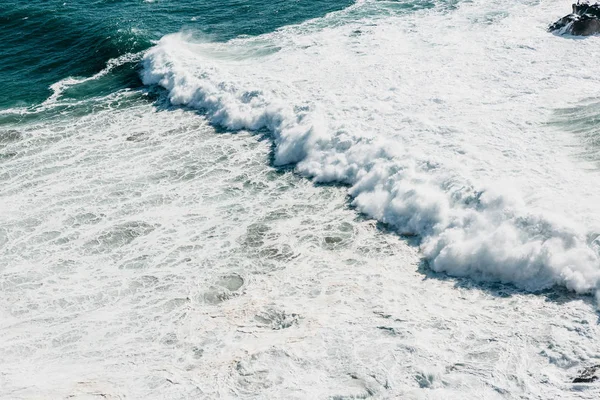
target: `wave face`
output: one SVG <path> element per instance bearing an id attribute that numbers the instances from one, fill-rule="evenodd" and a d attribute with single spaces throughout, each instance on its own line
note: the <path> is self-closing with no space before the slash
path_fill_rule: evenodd
<path id="1" fill-rule="evenodd" d="M 224 40 L 241 35 L 256 35 L 271 31 L 283 25 L 300 22 L 308 18 L 318 17 L 351 4 L 350 0 L 329 1 L 325 4 L 310 2 L 289 2 L 285 1 L 255 2 L 193 0 L 176 6 L 162 1 L 84 0 L 75 2 L 67 2 L 56 0 L 32 0 L 28 1 L 4 0 L 0 9 L 0 36 L 2 40 L 0 63 L 0 108 L 31 106 L 40 103 L 52 94 L 49 86 L 68 77 L 85 77 L 94 75 L 104 69 L 108 61 L 147 49 L 165 34 L 187 29 L 208 34 L 215 40 Z M 138 75 L 131 68 L 122 70 L 114 76 L 113 91 L 124 88 L 139 87 Z"/>
<path id="2" fill-rule="evenodd" d="M 319 20 L 254 38 L 242 38 L 223 43 L 198 42 L 180 34 L 166 36 L 144 56 L 142 82 L 166 88 L 171 103 L 199 109 L 215 125 L 231 130 L 270 130 L 274 143 L 274 162 L 278 165 L 294 164 L 297 172 L 316 181 L 346 184 L 355 209 L 392 227 L 401 234 L 421 237 L 420 247 L 432 270 L 489 281 L 498 281 L 536 292 L 559 284 L 578 293 L 594 293 L 600 284 L 599 193 L 592 183 L 596 172 L 584 172 L 564 149 L 574 145 L 572 140 L 545 123 L 554 109 L 599 93 L 599 76 L 584 66 L 595 42 L 569 42 L 546 34 L 542 17 L 549 12 L 547 5 L 520 6 L 507 1 L 466 3 L 449 12 L 433 10 L 375 18 L 360 18 L 360 6 L 331 17 L 326 26 Z M 556 54 L 569 53 L 567 60 L 556 62 Z M 343 18 L 352 11 L 358 18 L 353 22 Z"/>

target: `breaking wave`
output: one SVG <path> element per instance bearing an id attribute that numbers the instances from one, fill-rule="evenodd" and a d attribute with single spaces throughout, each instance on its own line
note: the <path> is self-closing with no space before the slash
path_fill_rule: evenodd
<path id="1" fill-rule="evenodd" d="M 357 210 L 390 226 L 403 235 L 416 235 L 421 238 L 420 248 L 433 270 L 478 280 L 507 282 L 535 292 L 558 284 L 578 293 L 593 293 L 600 287 L 600 237 L 590 232 L 589 227 L 561 212 L 554 212 L 528 203 L 510 185 L 495 183 L 494 186 L 472 177 L 460 167 L 460 162 L 450 162 L 442 156 L 437 157 L 432 146 L 419 148 L 421 142 L 435 143 L 437 141 L 423 136 L 405 140 L 397 131 L 384 128 L 401 118 L 409 119 L 406 126 L 417 125 L 411 118 L 390 110 L 383 95 L 377 98 L 360 85 L 368 86 L 373 78 L 391 85 L 393 96 L 403 96 L 390 80 L 402 72 L 411 71 L 408 64 L 401 72 L 395 64 L 376 58 L 388 50 L 376 50 L 373 58 L 361 58 L 369 48 L 384 47 L 393 24 L 367 31 L 359 26 L 337 28 L 342 34 L 335 37 L 333 30 L 315 34 L 285 35 L 285 32 L 277 32 L 267 37 L 234 40 L 224 44 L 194 42 L 180 34 L 166 36 L 144 56 L 142 78 L 145 85 L 158 85 L 167 90 L 171 104 L 184 105 L 203 112 L 212 124 L 231 130 L 270 130 L 274 142 L 274 162 L 278 165 L 295 164 L 296 172 L 315 181 L 345 184 Z M 273 53 L 257 55 L 254 59 L 238 55 L 240 49 L 273 47 Z M 373 45 L 360 37 L 372 35 L 375 29 L 382 30 L 381 40 Z M 319 68 L 324 81 L 310 81 L 317 76 L 306 71 Z M 343 55 L 330 51 L 337 47 L 345 47 Z M 348 62 L 344 54 L 356 56 L 358 61 Z M 331 87 L 322 87 L 329 82 L 336 82 Z M 453 153 L 461 158 L 462 149 Z M 435 104 L 443 101 L 433 98 Z"/>

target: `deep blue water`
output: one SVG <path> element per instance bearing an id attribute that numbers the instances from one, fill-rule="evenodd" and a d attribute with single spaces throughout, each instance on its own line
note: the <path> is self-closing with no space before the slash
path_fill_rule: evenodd
<path id="1" fill-rule="evenodd" d="M 83 0 L 75 2 L 66 2 L 62 0 L 5 0 L 0 8 L 0 36 L 3 41 L 0 53 L 0 108 L 31 106 L 40 103 L 51 94 L 50 85 L 70 76 L 90 76 L 104 68 L 107 61 L 124 54 L 142 51 L 166 34 L 186 30 L 208 35 L 215 41 L 224 41 L 240 35 L 257 35 L 271 31 L 283 26 L 318 17 L 352 4 L 353 0 L 218 0 L 194 0 L 183 2 L 160 0 L 149 2 L 141 0 Z M 110 90 L 141 85 L 134 65 L 126 65 L 113 71 L 110 82 L 104 89 Z"/>

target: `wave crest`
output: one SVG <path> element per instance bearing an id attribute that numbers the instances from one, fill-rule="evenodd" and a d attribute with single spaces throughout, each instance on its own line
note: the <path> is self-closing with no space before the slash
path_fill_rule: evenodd
<path id="1" fill-rule="evenodd" d="M 251 86 L 230 69 L 227 61 L 215 59 L 202 53 L 206 46 L 188 44 L 181 35 L 171 35 L 164 38 L 144 55 L 142 78 L 145 85 L 159 85 L 167 90 L 171 103 L 200 109 L 212 123 L 227 129 L 270 130 L 275 144 L 275 163 L 279 165 L 294 163 L 297 172 L 318 182 L 334 182 L 349 185 L 349 192 L 358 211 L 389 225 L 403 235 L 417 235 L 422 238 L 421 250 L 433 270 L 488 281 L 498 281 L 534 291 L 560 285 L 579 293 L 589 293 L 597 290 L 600 282 L 600 258 L 597 250 L 598 238 L 588 234 L 585 228 L 562 217 L 528 207 L 510 188 L 477 188 L 458 173 L 444 170 L 444 166 L 420 157 L 416 150 L 408 149 L 392 138 L 363 135 L 333 125 L 327 114 L 331 110 L 321 110 L 317 102 L 307 102 L 293 93 L 280 93 L 288 88 L 285 83 L 270 85 L 279 89 L 265 90 L 259 81 Z"/>

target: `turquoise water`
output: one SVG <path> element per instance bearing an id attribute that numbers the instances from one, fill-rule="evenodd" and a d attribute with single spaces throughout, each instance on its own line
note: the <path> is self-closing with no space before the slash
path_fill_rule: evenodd
<path id="1" fill-rule="evenodd" d="M 0 81 L 4 82 L 0 90 L 0 108 L 29 106 L 41 102 L 51 94 L 50 85 L 69 76 L 90 76 L 104 68 L 107 61 L 127 53 L 135 53 L 148 48 L 152 43 L 167 34 L 189 29 L 199 35 L 204 34 L 216 41 L 224 41 L 240 35 L 257 35 L 346 7 L 353 2 L 349 0 L 318 1 L 300 0 L 293 1 L 281 0 L 270 1 L 236 0 L 215 1 L 201 0 L 187 1 L 183 4 L 170 1 L 114 0 L 87 0 L 74 2 L 34 0 L 24 1 L 7 0 L 0 6 L 0 33 L 3 43 L 0 53 Z M 130 64 L 118 70 L 108 91 L 126 87 L 137 87 L 141 84 L 134 69 Z"/>

